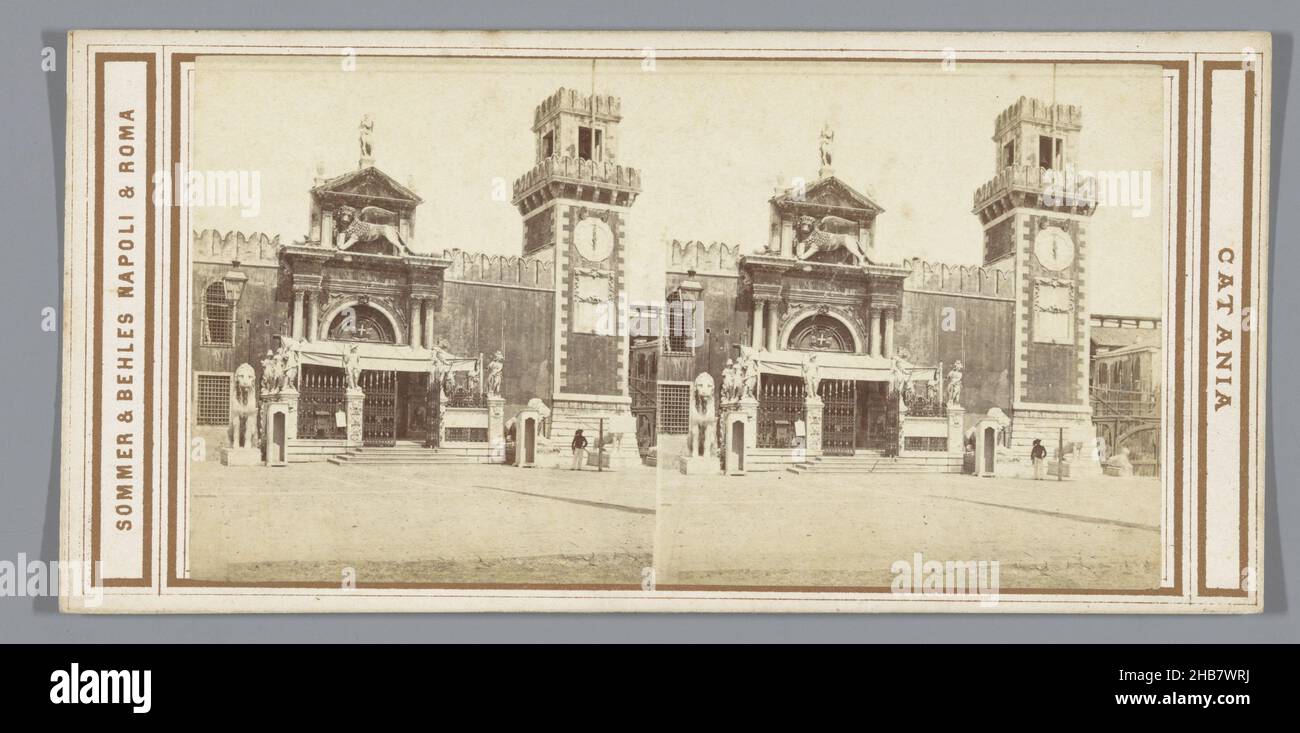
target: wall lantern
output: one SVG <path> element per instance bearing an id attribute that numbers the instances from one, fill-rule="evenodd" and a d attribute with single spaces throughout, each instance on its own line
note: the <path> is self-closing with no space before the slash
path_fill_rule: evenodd
<path id="1" fill-rule="evenodd" d="M 232 307 L 237 305 L 241 297 L 248 280 L 248 276 L 240 271 L 238 261 L 233 261 L 232 264 L 235 269 L 229 271 L 222 277 L 226 298 L 230 303 Z"/>

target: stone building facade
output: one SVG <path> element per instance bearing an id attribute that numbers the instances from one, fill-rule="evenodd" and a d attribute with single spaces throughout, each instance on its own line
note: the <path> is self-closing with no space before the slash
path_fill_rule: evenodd
<path id="1" fill-rule="evenodd" d="M 984 228 L 981 265 L 964 266 L 882 257 L 888 243 L 877 241 L 876 222 L 886 211 L 833 169 L 825 152 L 818 180 L 802 188 L 776 191 L 770 199 L 769 239 L 757 248 L 675 241 L 667 244 L 667 306 L 658 364 L 660 452 L 681 441 L 665 436 L 682 423 L 679 413 L 696 374 L 707 372 L 722 385 L 729 365 L 755 363 L 758 370 L 756 429 L 747 457 L 750 471 L 804 465 L 828 458 L 888 459 L 906 471 L 971 471 L 970 437 L 993 429 L 987 465 L 993 466 L 993 453 L 1026 456 L 1034 438 L 1076 454 L 1094 441 L 1089 390 L 1087 224 L 1097 204 L 1089 182 L 1063 174 L 1076 168 L 1081 110 L 1021 97 L 994 122 L 992 178 L 975 189 L 972 212 Z M 818 379 L 805 378 L 810 356 Z"/>
<path id="2" fill-rule="evenodd" d="M 619 106 L 618 98 L 561 89 L 538 105 L 532 128 L 538 144 L 535 164 L 514 183 L 514 202 L 523 218 L 522 250 L 514 256 L 489 255 L 413 241 L 421 196 L 376 165 L 366 127 L 358 168 L 327 178 L 320 172 L 309 189 L 308 235 L 290 244 L 261 235 L 196 231 L 192 245 L 192 430 L 220 446 L 232 377 L 239 364 L 252 364 L 259 376 L 263 402 L 283 405 L 288 427 L 267 430 L 264 440 L 288 460 L 361 460 L 369 454 L 419 461 L 437 453 L 459 455 L 470 461 L 500 461 L 513 436 L 511 417 L 531 407 L 529 424 L 544 431 L 528 439 L 529 450 L 565 447 L 575 430 L 584 429 L 594 449 L 602 434 L 607 461 L 638 459 L 628 380 L 629 338 L 621 319 L 626 281 L 626 218 L 640 188 L 638 171 L 615 163 Z M 348 367 L 350 358 L 360 365 L 354 378 Z"/>

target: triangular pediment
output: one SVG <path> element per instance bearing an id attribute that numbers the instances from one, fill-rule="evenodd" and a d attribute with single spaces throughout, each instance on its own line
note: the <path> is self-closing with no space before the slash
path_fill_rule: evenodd
<path id="1" fill-rule="evenodd" d="M 326 197 L 333 196 L 381 201 L 389 204 L 384 208 L 412 208 L 423 201 L 420 197 L 387 174 L 372 166 L 368 166 L 328 180 L 312 188 L 313 195 Z"/>
<path id="2" fill-rule="evenodd" d="M 864 216 L 871 217 L 883 212 L 882 208 L 868 197 L 834 176 L 827 176 L 808 186 L 801 195 L 792 189 L 776 197 L 773 202 L 780 209 L 796 209 L 809 206 L 824 207 L 847 210 L 856 210 Z"/>

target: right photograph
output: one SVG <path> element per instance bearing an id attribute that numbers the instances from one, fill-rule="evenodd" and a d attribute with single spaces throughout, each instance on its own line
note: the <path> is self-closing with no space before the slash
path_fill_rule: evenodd
<path id="1" fill-rule="evenodd" d="M 1118 592 L 1174 586 L 1173 491 L 1167 484 L 1165 317 L 1172 207 L 1170 86 L 1156 65 L 956 62 L 857 64 L 799 72 L 794 62 L 765 77 L 762 63 L 743 65 L 735 75 L 701 74 L 691 88 L 710 104 L 696 125 L 721 146 L 713 165 L 646 198 L 688 197 L 687 212 L 716 207 L 717 217 L 682 216 L 703 231 L 664 231 L 665 289 L 663 303 L 647 307 L 631 343 L 631 393 L 642 445 L 658 472 L 654 583 L 679 590 L 895 592 L 899 593 Z M 739 85 L 760 85 L 765 104 L 732 105 Z"/>

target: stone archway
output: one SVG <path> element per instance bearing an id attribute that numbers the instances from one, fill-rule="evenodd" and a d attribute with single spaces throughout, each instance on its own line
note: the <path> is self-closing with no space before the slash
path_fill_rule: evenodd
<path id="1" fill-rule="evenodd" d="M 781 336 L 780 342 L 786 349 L 802 351 L 818 351 L 852 353 L 862 353 L 864 341 L 861 334 L 857 333 L 853 324 L 832 311 L 820 309 L 813 309 L 793 315 Z"/>
<path id="2" fill-rule="evenodd" d="M 321 327 L 327 340 L 357 340 L 399 344 L 408 343 L 400 320 L 382 304 L 373 299 L 363 301 L 358 298 L 343 301 L 327 312 L 321 320 Z M 373 323 L 381 333 L 379 338 L 336 338 L 336 327 L 349 308 L 353 309 L 355 317 L 355 327 L 360 329 L 368 323 Z"/>

